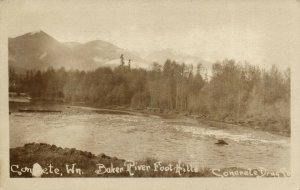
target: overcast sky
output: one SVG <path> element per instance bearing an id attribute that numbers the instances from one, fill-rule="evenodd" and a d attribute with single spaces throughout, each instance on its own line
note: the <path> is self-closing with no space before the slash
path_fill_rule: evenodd
<path id="1" fill-rule="evenodd" d="M 169 48 L 186 53 L 200 56 L 204 59 L 211 61 L 221 60 L 225 58 L 231 58 L 241 61 L 247 60 L 251 63 L 268 65 L 276 64 L 282 67 L 299 60 L 300 56 L 295 53 L 299 46 L 300 22 L 300 2 L 295 0 L 222 0 L 216 1 L 186 0 L 152 1 L 134 0 L 126 1 L 109 0 L 71 1 L 65 0 L 61 1 L 53 0 L 46 1 L 42 0 L 30 1 L 4 1 L 4 18 L 7 22 L 7 30 L 10 37 L 14 37 L 31 31 L 42 30 L 62 42 L 69 41 L 84 42 L 99 39 L 107 41 L 126 49 L 146 54 L 152 51 Z"/>

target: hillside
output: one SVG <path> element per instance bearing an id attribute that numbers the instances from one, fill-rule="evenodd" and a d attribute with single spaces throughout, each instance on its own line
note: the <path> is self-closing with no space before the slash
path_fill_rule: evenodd
<path id="1" fill-rule="evenodd" d="M 115 63 L 119 63 L 119 58 L 121 54 L 123 54 L 127 63 L 127 59 L 131 59 L 132 63 L 142 63 L 141 67 L 145 66 L 145 61 L 136 54 L 116 46 L 108 42 L 97 40 L 81 44 L 82 43 L 72 42 L 62 43 L 43 31 L 42 31 L 28 33 L 14 38 L 9 38 L 8 44 L 9 48 L 9 65 L 13 67 L 18 71 L 21 72 L 32 69 L 39 70 L 44 70 L 50 67 L 56 68 L 63 67 L 68 69 L 91 70 L 103 66 L 114 67 Z M 114 64 L 110 64 L 112 61 Z M 139 65 L 135 66 L 139 68 Z"/>

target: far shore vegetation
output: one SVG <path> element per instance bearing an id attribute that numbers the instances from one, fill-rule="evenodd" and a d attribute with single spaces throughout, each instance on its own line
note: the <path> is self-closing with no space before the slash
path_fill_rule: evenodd
<path id="1" fill-rule="evenodd" d="M 151 70 L 135 69 L 123 64 L 113 69 L 108 67 L 101 67 L 93 71 L 65 70 L 64 68 L 56 69 L 50 68 L 46 70 L 32 70 L 22 73 L 17 73 L 13 67 L 10 68 L 9 79 L 9 92 L 24 93 L 29 95 L 33 101 L 37 100 L 59 102 L 70 104 L 74 103 L 101 108 L 108 107 L 117 107 L 165 115 L 174 115 L 179 114 L 193 117 L 203 120 L 218 121 L 245 126 L 289 136 L 290 132 L 290 69 L 282 71 L 274 66 L 269 69 L 264 69 L 254 65 L 237 63 L 233 60 L 226 60 L 214 63 L 210 74 L 200 63 L 196 68 L 191 65 L 182 64 L 175 61 L 168 60 L 162 65 L 154 62 Z"/>

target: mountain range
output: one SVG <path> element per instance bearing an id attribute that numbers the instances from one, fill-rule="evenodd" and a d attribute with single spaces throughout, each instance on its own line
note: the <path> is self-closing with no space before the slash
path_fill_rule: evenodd
<path id="1" fill-rule="evenodd" d="M 163 64 L 168 59 L 175 60 L 179 62 L 191 63 L 196 64 L 201 63 L 206 65 L 208 62 L 198 57 L 177 53 L 171 49 L 167 49 L 159 51 L 156 51 L 143 58 L 138 53 L 126 50 L 108 42 L 100 40 L 90 41 L 85 43 L 71 42 L 59 42 L 51 36 L 43 31 L 39 31 L 35 32 L 31 32 L 14 38 L 8 38 L 9 61 L 9 65 L 19 71 L 29 70 L 33 69 L 38 70 L 44 70 L 50 67 L 57 68 L 63 67 L 67 69 L 90 70 L 105 66 L 114 67 L 118 66 L 120 63 L 120 57 L 122 53 L 125 58 L 125 63 L 127 63 L 129 58 L 131 61 L 131 66 L 135 68 L 144 68 L 148 69 L 151 68 L 151 63 L 156 62 Z"/>

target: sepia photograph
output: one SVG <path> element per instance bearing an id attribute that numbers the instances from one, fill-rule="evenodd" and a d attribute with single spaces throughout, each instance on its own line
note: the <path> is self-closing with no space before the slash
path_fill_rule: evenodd
<path id="1" fill-rule="evenodd" d="M 10 178 L 202 178 L 292 178 L 292 164 L 291 81 L 292 65 L 299 61 L 300 57 L 294 52 L 298 48 L 300 1 L 261 1 L 239 0 L 219 1 L 143 1 L 132 0 L 90 1 L 49 1 L 45 0 L 7 1 L 0 1 L 2 14 L 1 31 L 6 31 L 7 79 L 7 94 L 8 142 L 7 149 L 9 162 L 6 169 Z"/>

